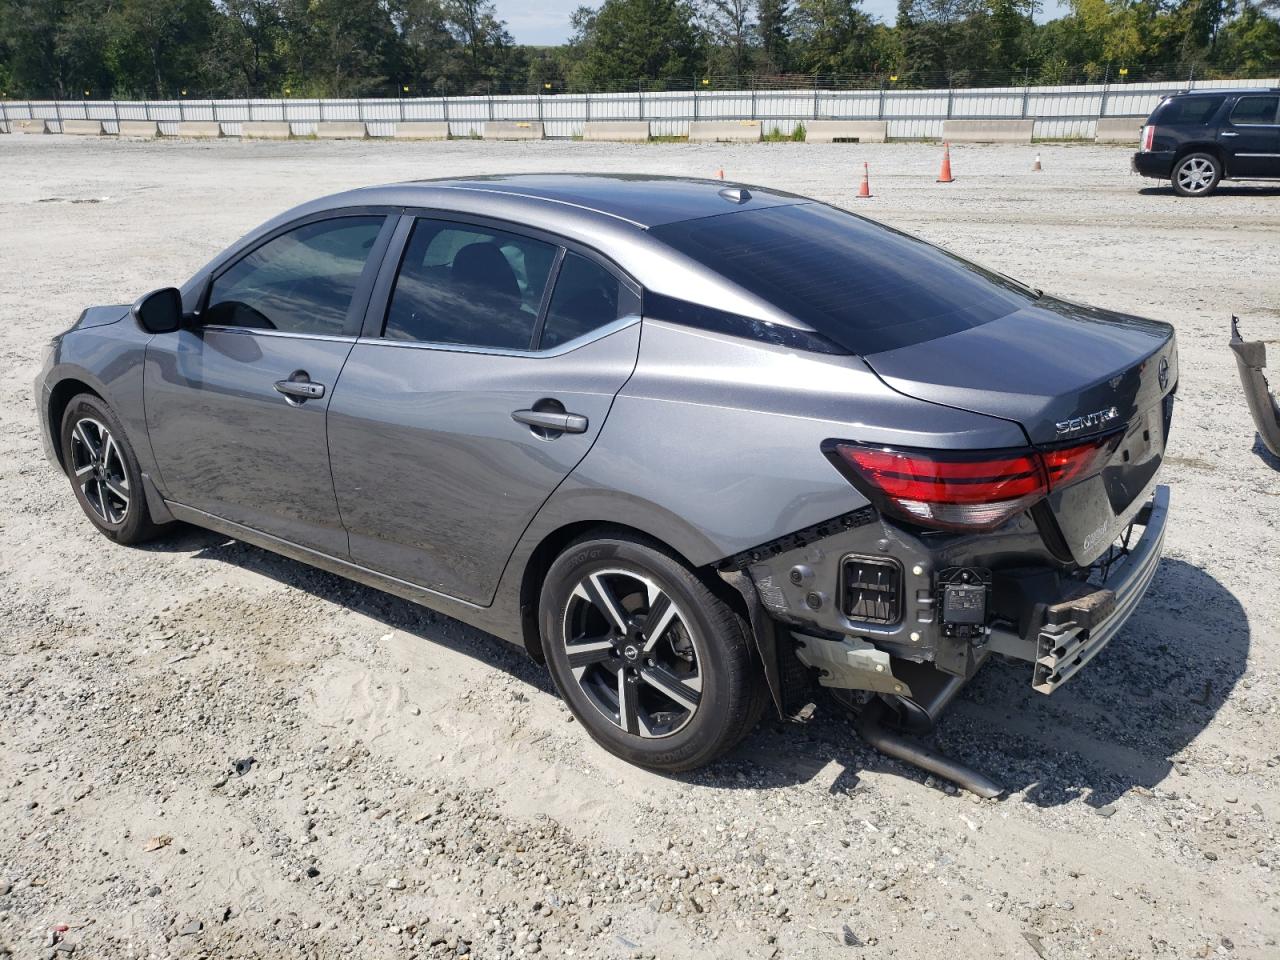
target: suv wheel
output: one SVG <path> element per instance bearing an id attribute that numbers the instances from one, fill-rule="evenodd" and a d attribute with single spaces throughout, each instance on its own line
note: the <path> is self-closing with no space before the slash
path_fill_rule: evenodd
<path id="1" fill-rule="evenodd" d="M 88 518 L 104 535 L 120 544 L 130 545 L 154 538 L 161 528 L 151 520 L 142 486 L 141 471 L 133 451 L 116 416 L 102 400 L 92 394 L 82 394 L 73 398 L 65 409 L 61 425 L 61 448 L 66 469 L 75 497 Z"/>
<path id="2" fill-rule="evenodd" d="M 544 650 L 556 686 L 577 719 L 604 749 L 634 764 L 670 773 L 704 766 L 735 745 L 754 727 L 766 703 L 761 672 L 752 656 L 747 623 L 679 561 L 655 545 L 636 539 L 622 537 L 582 540 L 570 545 L 550 567 L 540 597 L 540 624 Z"/>
<path id="3" fill-rule="evenodd" d="M 1172 175 L 1172 187 L 1178 195 L 1188 197 L 1200 197 L 1209 195 L 1215 190 L 1222 176 L 1222 165 L 1217 157 L 1208 153 L 1192 153 L 1183 157 L 1176 163 Z"/>

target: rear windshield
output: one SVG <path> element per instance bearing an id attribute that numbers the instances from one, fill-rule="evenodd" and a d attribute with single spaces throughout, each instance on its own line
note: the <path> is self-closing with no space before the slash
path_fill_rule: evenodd
<path id="1" fill-rule="evenodd" d="M 1208 124 L 1225 99 L 1222 95 L 1214 97 L 1177 97 L 1166 100 L 1152 113 L 1151 122 L 1168 125 L 1183 124 Z"/>
<path id="2" fill-rule="evenodd" d="M 867 355 L 935 339 L 995 320 L 1016 311 L 1035 299 L 1034 292 L 929 244 L 836 208 L 816 203 L 783 206 L 673 223 L 652 228 L 650 234 L 806 324 L 852 353 Z"/>

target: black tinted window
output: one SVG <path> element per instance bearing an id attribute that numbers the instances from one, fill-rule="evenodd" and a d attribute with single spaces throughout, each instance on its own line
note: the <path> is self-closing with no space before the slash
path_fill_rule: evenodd
<path id="1" fill-rule="evenodd" d="M 620 282 L 605 269 L 592 261 L 573 253 L 567 253 L 560 269 L 550 303 L 540 344 L 543 349 L 572 340 L 618 318 L 619 314 Z"/>
<path id="2" fill-rule="evenodd" d="M 1230 122 L 1238 124 L 1276 124 L 1277 108 L 1280 103 L 1280 98 L 1273 96 L 1242 97 L 1237 103 L 1230 114 Z"/>
<path id="3" fill-rule="evenodd" d="M 383 335 L 391 339 L 513 349 L 529 349 L 556 247 L 530 238 L 477 226 L 422 219 L 415 224 L 407 244 L 388 311 Z"/>
<path id="4" fill-rule="evenodd" d="M 1152 122 L 1169 125 L 1180 124 L 1208 124 L 1225 99 L 1222 95 L 1214 97 L 1178 97 L 1167 100 L 1157 108 L 1152 117 Z"/>
<path id="5" fill-rule="evenodd" d="M 262 328 L 297 333 L 342 335 L 352 297 L 384 218 L 378 217 L 346 217 L 307 224 L 273 239 L 234 264 L 214 281 L 204 319 L 205 324 Z"/>
<path id="6" fill-rule="evenodd" d="M 819 204 L 798 204 L 675 223 L 653 228 L 651 234 L 810 326 L 850 352 L 867 355 L 940 337 L 1011 314 L 1034 299 L 1030 291 L 931 245 L 849 213 Z"/>

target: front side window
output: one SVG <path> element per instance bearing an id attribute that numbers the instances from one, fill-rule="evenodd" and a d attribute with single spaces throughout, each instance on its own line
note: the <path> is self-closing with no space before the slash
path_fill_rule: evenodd
<path id="1" fill-rule="evenodd" d="M 558 249 L 554 245 L 507 232 L 475 225 L 419 218 L 410 234 L 390 301 L 383 336 L 396 340 L 522 350 L 529 350 L 550 271 Z"/>
<path id="2" fill-rule="evenodd" d="M 545 321 L 540 347 L 545 349 L 567 342 L 592 331 L 618 318 L 620 301 L 620 283 L 612 274 L 596 263 L 570 251 L 565 256 L 558 274 Z"/>
<path id="3" fill-rule="evenodd" d="M 1229 118 L 1233 124 L 1275 124 L 1277 117 L 1277 109 L 1280 104 L 1280 98 L 1273 96 L 1253 96 L 1241 98 L 1234 107 Z"/>
<path id="4" fill-rule="evenodd" d="M 341 217 L 309 223 L 270 240 L 234 264 L 213 281 L 204 318 L 205 325 L 246 327 L 294 333 L 339 335 L 346 332 L 347 315 L 362 272 L 384 220 L 382 216 Z"/>

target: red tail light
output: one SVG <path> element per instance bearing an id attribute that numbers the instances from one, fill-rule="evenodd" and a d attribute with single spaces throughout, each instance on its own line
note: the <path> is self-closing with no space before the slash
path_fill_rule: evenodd
<path id="1" fill-rule="evenodd" d="M 1149 124 L 1142 127 L 1141 146 L 1142 152 L 1150 152 L 1153 148 L 1155 130 L 1155 126 Z"/>
<path id="2" fill-rule="evenodd" d="M 917 523 L 947 529 L 992 530 L 1035 504 L 1055 488 L 1062 487 L 1092 474 L 1114 447 L 1115 435 L 1064 448 L 973 452 L 950 452 L 895 449 L 840 442 L 829 445 L 834 464 L 876 502 Z"/>

